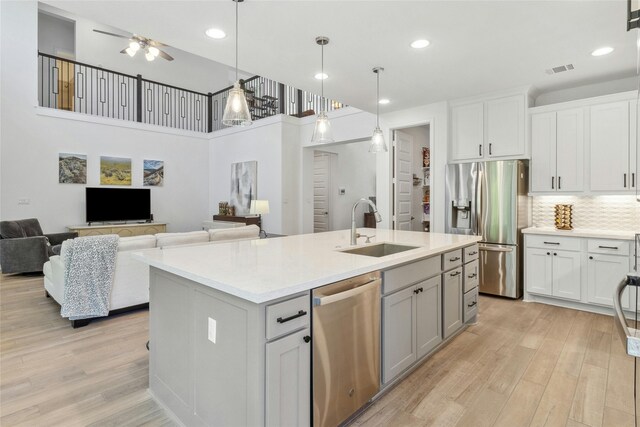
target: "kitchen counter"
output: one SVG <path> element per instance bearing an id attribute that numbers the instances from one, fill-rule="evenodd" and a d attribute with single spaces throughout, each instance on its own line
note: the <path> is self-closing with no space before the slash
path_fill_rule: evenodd
<path id="1" fill-rule="evenodd" d="M 456 235 L 362 228 L 357 231 L 365 235 L 374 235 L 370 244 L 386 242 L 419 247 L 407 251 L 378 258 L 340 252 L 355 247 L 350 245 L 350 230 L 344 230 L 312 234 L 296 235 L 279 238 L 250 240 L 140 251 L 132 255 L 137 259 L 157 268 L 254 303 L 259 304 L 362 274 L 417 260 L 478 242 L 482 239 L 477 236 Z M 365 238 L 359 238 L 359 242 L 363 242 Z"/>
<path id="2" fill-rule="evenodd" d="M 577 228 L 572 230 L 560 230 L 550 227 L 532 227 L 522 230 L 522 233 L 527 234 L 552 235 L 568 237 L 597 238 L 608 239 L 631 240 L 635 240 L 635 233 L 640 233 L 640 230 L 636 231 L 599 230 L 593 229 L 581 229 Z"/>

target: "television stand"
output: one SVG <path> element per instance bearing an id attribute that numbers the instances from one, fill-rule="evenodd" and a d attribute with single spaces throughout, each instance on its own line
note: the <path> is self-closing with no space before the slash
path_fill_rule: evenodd
<path id="1" fill-rule="evenodd" d="M 85 225 L 67 226 L 67 230 L 77 232 L 80 237 L 87 236 L 113 234 L 117 234 L 121 237 L 126 237 L 144 235 L 151 235 L 166 232 L 166 227 L 167 223 L 158 223 L 156 222 L 150 223 L 115 224 Z"/>

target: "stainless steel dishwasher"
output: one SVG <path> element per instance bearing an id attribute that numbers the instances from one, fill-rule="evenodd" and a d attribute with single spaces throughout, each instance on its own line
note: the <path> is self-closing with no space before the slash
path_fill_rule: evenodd
<path id="1" fill-rule="evenodd" d="M 312 291 L 313 303 L 312 313 L 313 345 L 312 361 L 313 421 L 314 426 L 337 426 L 359 409 L 379 391 L 380 383 L 380 292 L 381 280 L 379 272 L 373 272 L 319 288 Z"/>

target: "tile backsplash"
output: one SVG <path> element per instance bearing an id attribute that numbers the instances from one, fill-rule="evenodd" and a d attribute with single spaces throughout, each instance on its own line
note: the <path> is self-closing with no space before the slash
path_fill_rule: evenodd
<path id="1" fill-rule="evenodd" d="M 573 204 L 573 228 L 630 231 L 640 231 L 640 204 L 633 195 L 603 196 L 557 196 L 538 196 L 532 197 L 532 225 L 539 227 L 554 227 L 554 205 L 559 204 Z"/>

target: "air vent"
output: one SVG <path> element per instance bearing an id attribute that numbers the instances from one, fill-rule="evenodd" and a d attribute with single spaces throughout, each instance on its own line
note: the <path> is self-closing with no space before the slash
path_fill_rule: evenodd
<path id="1" fill-rule="evenodd" d="M 546 70 L 546 73 L 552 75 L 550 74 L 555 74 L 563 72 L 573 70 L 575 65 L 571 64 L 566 64 L 568 65 L 564 65 L 551 68 Z"/>

